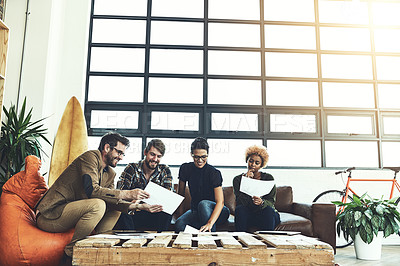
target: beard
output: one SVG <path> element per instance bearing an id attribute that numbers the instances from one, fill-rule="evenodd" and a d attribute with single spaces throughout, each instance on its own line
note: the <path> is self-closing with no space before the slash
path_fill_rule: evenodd
<path id="1" fill-rule="evenodd" d="M 112 152 L 110 152 L 106 154 L 106 161 L 107 165 L 112 167 L 115 168 L 119 160 L 118 157 L 113 157 Z"/>
<path id="2" fill-rule="evenodd" d="M 156 168 L 158 165 L 157 161 L 154 167 L 150 165 L 150 162 L 154 162 L 155 161 L 151 161 L 145 160 L 145 163 L 148 168 L 152 170 L 156 169 Z"/>

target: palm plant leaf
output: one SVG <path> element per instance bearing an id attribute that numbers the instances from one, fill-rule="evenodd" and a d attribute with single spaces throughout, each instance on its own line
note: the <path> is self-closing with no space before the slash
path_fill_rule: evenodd
<path id="1" fill-rule="evenodd" d="M 48 117 L 42 118 L 36 121 L 32 121 L 33 108 L 27 111 L 25 98 L 18 114 L 15 105 L 13 105 L 7 110 L 4 106 L 3 109 L 5 119 L 2 123 L 0 145 L 0 186 L 8 180 L 13 175 L 21 171 L 24 166 L 26 156 L 31 155 L 35 155 L 41 158 L 44 153 L 40 141 L 42 140 L 51 145 L 50 141 L 45 136 L 47 130 L 42 122 Z"/>

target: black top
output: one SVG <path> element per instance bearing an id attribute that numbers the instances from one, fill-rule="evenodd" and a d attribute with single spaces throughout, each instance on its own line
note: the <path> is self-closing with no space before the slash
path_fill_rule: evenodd
<path id="1" fill-rule="evenodd" d="M 252 197 L 240 191 L 241 180 L 242 180 L 243 175 L 239 175 L 233 178 L 233 187 L 236 200 L 236 206 L 242 205 L 246 206 L 252 210 L 253 211 L 259 211 L 269 206 L 273 208 L 276 208 L 274 207 L 276 200 L 276 185 L 274 185 L 274 186 L 270 192 L 265 192 L 269 194 L 266 194 L 260 197 L 264 200 L 263 204 L 259 205 L 255 205 L 253 202 Z M 260 172 L 261 176 L 260 180 L 270 181 L 274 180 L 273 176 L 270 174 L 262 172 Z"/>
<path id="2" fill-rule="evenodd" d="M 191 210 L 197 210 L 198 203 L 202 200 L 206 200 L 215 201 L 214 188 L 222 186 L 222 176 L 219 170 L 209 164 L 205 164 L 203 168 L 197 168 L 193 162 L 182 164 L 179 171 L 179 180 L 184 182 L 188 182 L 189 189 L 191 197 Z"/>

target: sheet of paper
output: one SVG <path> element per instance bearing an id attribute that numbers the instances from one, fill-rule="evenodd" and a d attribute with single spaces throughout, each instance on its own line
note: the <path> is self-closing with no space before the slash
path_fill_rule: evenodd
<path id="1" fill-rule="evenodd" d="M 186 225 L 185 230 L 184 228 L 184 233 L 198 234 L 200 231 L 197 229 L 189 225 Z"/>
<path id="2" fill-rule="evenodd" d="M 163 209 L 163 211 L 171 215 L 172 215 L 174 211 L 178 208 L 182 201 L 183 201 L 184 197 L 165 188 L 153 182 L 149 182 L 145 189 L 145 191 L 149 193 L 150 194 L 150 198 L 142 200 L 145 202 L 151 205 L 162 205 Z"/>
<path id="3" fill-rule="evenodd" d="M 260 234 L 264 234 L 281 235 L 294 235 L 301 234 L 301 232 L 293 231 L 256 231 L 255 233 Z"/>
<path id="4" fill-rule="evenodd" d="M 270 193 L 275 184 L 275 181 L 272 181 L 258 180 L 242 176 L 240 188 L 240 191 L 247 194 L 251 196 L 256 196 L 260 197 Z"/>

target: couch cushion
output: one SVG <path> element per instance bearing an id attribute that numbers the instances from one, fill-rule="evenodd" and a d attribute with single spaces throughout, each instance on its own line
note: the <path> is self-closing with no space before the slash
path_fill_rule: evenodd
<path id="1" fill-rule="evenodd" d="M 230 187 L 223 187 L 224 203 L 224 204 L 229 210 L 231 215 L 233 215 L 235 214 L 236 202 L 235 197 L 232 186 L 228 186 Z"/>
<path id="2" fill-rule="evenodd" d="M 311 236 L 313 236 L 312 226 L 312 222 L 309 220 L 303 217 L 296 215 L 288 213 L 282 212 L 280 212 L 280 216 L 281 222 L 280 224 L 276 226 L 275 230 L 280 231 L 296 231 L 300 232 L 304 235 Z"/>
<path id="3" fill-rule="evenodd" d="M 275 208 L 280 212 L 287 212 L 291 213 L 292 211 L 293 196 L 292 187 L 288 186 L 278 186 L 277 188 L 276 199 Z"/>

